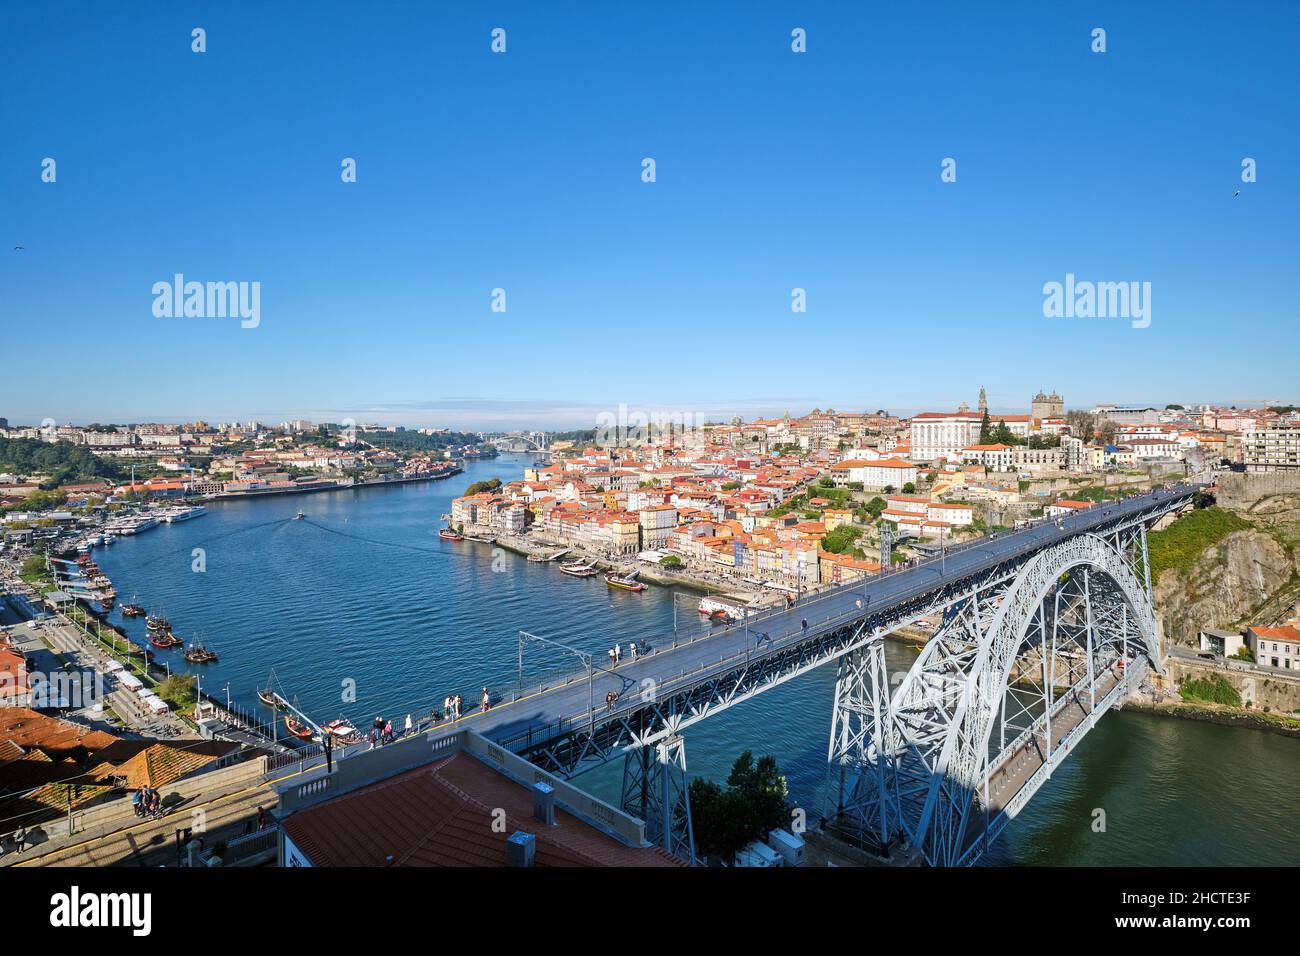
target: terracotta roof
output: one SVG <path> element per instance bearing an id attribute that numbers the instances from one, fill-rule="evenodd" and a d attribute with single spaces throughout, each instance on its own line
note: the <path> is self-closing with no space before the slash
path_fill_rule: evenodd
<path id="1" fill-rule="evenodd" d="M 445 760 L 421 767 L 290 815 L 282 825 L 286 833 L 316 866 L 506 866 L 506 838 L 520 829 L 536 835 L 536 867 L 577 866 L 681 866 L 686 865 L 658 847 L 631 848 L 556 807 L 556 826 L 544 829 L 532 816 L 532 795 L 525 788 L 468 754 L 458 753 Z M 493 809 L 505 810 L 505 827 L 493 828 Z"/>

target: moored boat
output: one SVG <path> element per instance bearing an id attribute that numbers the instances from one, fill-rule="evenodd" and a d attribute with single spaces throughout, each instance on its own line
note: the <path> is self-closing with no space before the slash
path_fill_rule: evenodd
<path id="1" fill-rule="evenodd" d="M 165 631 L 156 631 L 151 634 L 149 638 L 150 643 L 155 647 L 162 649 L 168 649 L 183 645 L 184 642 L 173 634 L 170 630 Z"/>
<path id="2" fill-rule="evenodd" d="M 274 691 L 267 689 L 259 688 L 256 693 L 260 701 L 265 705 L 273 708 L 277 710 L 285 709 L 288 705 L 284 698 Z"/>
<path id="3" fill-rule="evenodd" d="M 457 542 L 465 540 L 465 536 L 457 532 L 450 528 L 444 528 L 439 531 L 439 537 L 443 540 Z"/>
<path id="4" fill-rule="evenodd" d="M 605 578 L 606 582 L 609 587 L 617 589 L 640 592 L 647 589 L 647 585 L 636 580 L 631 576 L 623 576 L 616 573 L 618 572 L 609 572 Z"/>
<path id="5" fill-rule="evenodd" d="M 134 617 L 143 616 L 147 613 L 145 607 L 135 602 L 135 597 L 133 594 L 132 601 L 126 604 L 122 608 L 122 614 L 126 617 Z"/>
<path id="6" fill-rule="evenodd" d="M 298 739 L 310 739 L 313 733 L 310 727 L 300 722 L 290 715 L 285 715 L 284 721 L 287 732 Z"/>
<path id="7" fill-rule="evenodd" d="M 574 562 L 572 563 L 559 565 L 560 571 L 571 576 L 582 577 L 587 577 L 595 575 L 599 573 L 599 569 L 592 565 L 585 565 L 580 562 Z"/>

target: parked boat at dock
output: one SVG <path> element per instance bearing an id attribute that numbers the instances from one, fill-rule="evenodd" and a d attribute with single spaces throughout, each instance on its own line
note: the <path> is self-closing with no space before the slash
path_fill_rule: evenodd
<path id="1" fill-rule="evenodd" d="M 605 578 L 607 585 L 612 588 L 639 592 L 647 589 L 647 585 L 636 580 L 634 576 L 635 572 L 626 576 L 620 575 L 616 572 L 609 572 Z"/>
<path id="2" fill-rule="evenodd" d="M 587 577 L 595 575 L 599 573 L 599 569 L 593 564 L 589 565 L 578 562 L 563 564 L 559 566 L 560 571 L 566 574 L 577 577 Z"/>

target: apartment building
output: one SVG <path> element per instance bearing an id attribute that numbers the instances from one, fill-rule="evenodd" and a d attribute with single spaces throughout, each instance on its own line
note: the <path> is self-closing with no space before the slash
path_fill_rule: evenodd
<path id="1" fill-rule="evenodd" d="M 1274 420 L 1264 428 L 1247 431 L 1242 434 L 1242 457 L 1248 472 L 1292 471 L 1300 468 L 1300 420 Z"/>

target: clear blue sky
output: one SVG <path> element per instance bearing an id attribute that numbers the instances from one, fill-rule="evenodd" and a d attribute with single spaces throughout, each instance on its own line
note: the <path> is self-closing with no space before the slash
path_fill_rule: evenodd
<path id="1" fill-rule="evenodd" d="M 412 424 L 592 426 L 598 410 L 631 406 L 742 413 L 822 408 L 949 408 L 986 386 L 994 409 L 1022 408 L 1041 385 L 1069 402 L 1298 400 L 1297 183 L 1300 20 L 1296 4 L 1168 3 L 925 4 L 907 12 L 858 3 L 655 4 L 620 13 L 613 4 L 264 3 L 6 4 L 0 11 L 0 414 L 13 420 L 374 419 Z M 261 327 L 244 331 L 232 319 L 155 319 L 151 286 L 180 272 L 190 279 L 260 281 Z M 1152 326 L 1138 331 L 1123 319 L 1044 319 L 1042 286 L 1069 273 L 1088 280 L 1152 282 Z M 358 183 L 340 183 L 341 158 L 357 159 Z M 790 289 L 807 289 L 808 313 L 790 312 Z M 791 28 L 807 29 L 808 53 L 790 52 Z M 508 53 L 492 55 L 489 32 L 507 29 Z M 940 183 L 942 158 L 958 160 L 958 182 Z M 1240 163 L 1255 157 L 1260 181 L 1242 185 Z M 489 311 L 492 288 L 506 288 L 508 313 Z M 207 53 L 190 52 L 192 27 L 207 29 Z M 57 184 L 39 181 L 45 156 L 57 159 Z M 1108 52 L 1092 54 L 1090 31 L 1106 28 Z M 658 182 L 640 182 L 645 156 L 657 160 Z"/>

